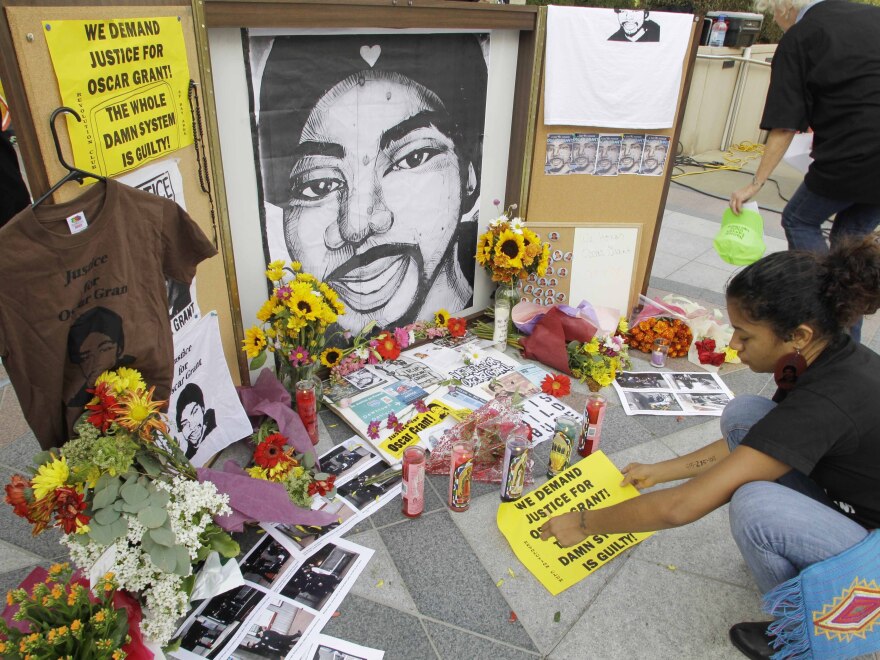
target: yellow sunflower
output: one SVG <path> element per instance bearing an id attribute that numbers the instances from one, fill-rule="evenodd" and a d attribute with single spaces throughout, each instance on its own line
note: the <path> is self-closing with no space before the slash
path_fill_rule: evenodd
<path id="1" fill-rule="evenodd" d="M 276 260 L 269 263 L 265 274 L 270 281 L 276 282 L 283 279 L 285 262 L 282 260 Z"/>
<path id="2" fill-rule="evenodd" d="M 255 326 L 245 331 L 244 338 L 241 343 L 244 351 L 249 358 L 253 359 L 263 352 L 263 349 L 266 348 L 266 336 L 260 328 Z"/>
<path id="3" fill-rule="evenodd" d="M 115 423 L 131 431 L 137 430 L 143 439 L 150 439 L 154 430 L 167 434 L 168 429 L 160 413 L 164 401 L 153 401 L 155 386 L 146 391 L 141 389 L 130 392 L 120 399 L 120 414 Z"/>
<path id="4" fill-rule="evenodd" d="M 542 251 L 542 245 L 540 239 L 537 234 L 523 227 L 522 232 L 524 247 L 524 254 L 523 261 L 525 266 L 530 266 L 534 260 Z"/>
<path id="5" fill-rule="evenodd" d="M 491 232 L 487 232 L 479 237 L 477 248 L 476 259 L 481 266 L 485 266 L 490 260 L 492 251 L 492 241 L 493 235 Z"/>
<path id="6" fill-rule="evenodd" d="M 320 309 L 320 301 L 319 297 L 310 286 L 300 283 L 292 285 L 291 296 L 286 302 L 288 306 L 294 314 L 306 320 L 311 321 L 317 320 Z"/>
<path id="7" fill-rule="evenodd" d="M 523 265 L 522 261 L 525 251 L 525 247 L 522 234 L 518 234 L 511 230 L 507 229 L 502 232 L 495 247 L 495 263 L 505 267 L 521 268 Z"/>
<path id="8" fill-rule="evenodd" d="M 301 262 L 297 261 L 293 261 L 292 263 L 291 261 L 291 267 L 294 272 L 298 272 L 302 270 L 302 266 Z"/>
<path id="9" fill-rule="evenodd" d="M 69 476 L 69 468 L 65 457 L 55 458 L 53 454 L 52 460 L 48 463 L 41 465 L 32 480 L 32 485 L 34 496 L 37 500 L 42 499 L 53 492 L 58 488 L 64 486 Z"/>
<path id="10" fill-rule="evenodd" d="M 280 311 L 283 307 L 277 304 L 277 299 L 272 299 L 266 300 L 256 314 L 257 319 L 263 323 L 267 322 L 276 311 Z"/>
<path id="11" fill-rule="evenodd" d="M 450 313 L 444 309 L 439 309 L 435 314 L 434 320 L 436 325 L 439 327 L 446 327 L 447 324 L 450 317 Z"/>
<path id="12" fill-rule="evenodd" d="M 537 269 L 537 275 L 542 278 L 546 273 L 549 262 L 550 252 L 549 248 L 549 244 L 545 243 L 543 247 Z"/>
<path id="13" fill-rule="evenodd" d="M 321 353 L 320 358 L 322 364 L 330 368 L 335 367 L 343 357 L 340 349 L 331 347 L 326 349 Z"/>

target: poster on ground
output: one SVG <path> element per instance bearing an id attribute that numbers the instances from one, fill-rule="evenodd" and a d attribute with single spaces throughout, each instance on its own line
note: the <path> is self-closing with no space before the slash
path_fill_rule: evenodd
<path id="1" fill-rule="evenodd" d="M 632 486 L 620 487 L 623 476 L 603 452 L 599 451 L 579 461 L 561 474 L 534 489 L 515 502 L 501 503 L 497 513 L 497 523 L 517 557 L 523 564 L 551 594 L 558 595 L 625 551 L 647 538 L 653 533 L 593 534 L 576 546 L 562 547 L 554 540 L 541 540 L 539 529 L 550 517 L 571 511 L 603 508 L 639 496 L 638 491 Z"/>

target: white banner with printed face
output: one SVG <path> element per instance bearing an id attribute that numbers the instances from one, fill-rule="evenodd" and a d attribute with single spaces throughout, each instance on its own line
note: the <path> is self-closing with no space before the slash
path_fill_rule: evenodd
<path id="1" fill-rule="evenodd" d="M 174 336 L 175 370 L 168 413 L 171 433 L 194 466 L 200 467 L 222 449 L 252 433 L 252 427 L 235 390 L 223 353 L 217 315 L 211 312 Z"/>
<path id="2" fill-rule="evenodd" d="M 178 163 L 180 159 L 168 159 L 139 168 L 130 174 L 116 177 L 123 184 L 161 196 L 176 202 L 181 208 L 186 209 L 183 191 L 183 182 Z M 195 277 L 190 285 L 171 279 L 166 279 L 169 315 L 173 333 L 177 333 L 189 324 L 200 318 L 200 311 L 197 304 Z"/>

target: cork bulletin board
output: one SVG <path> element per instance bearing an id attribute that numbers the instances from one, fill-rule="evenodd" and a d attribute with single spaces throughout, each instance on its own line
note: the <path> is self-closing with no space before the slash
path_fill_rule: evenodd
<path id="1" fill-rule="evenodd" d="M 637 295 L 634 279 L 638 262 L 641 224 L 529 222 L 528 227 L 550 244 L 551 260 L 545 277 L 532 276 L 522 287 L 523 299 L 538 304 L 566 304 L 576 307 L 583 299 L 593 305 L 616 308 L 623 316 L 631 308 Z"/>
<path id="2" fill-rule="evenodd" d="M 672 160 L 675 154 L 699 39 L 699 24 L 695 18 L 691 31 L 690 40 L 683 63 L 683 73 L 676 107 L 674 125 L 670 129 L 625 130 L 603 127 L 544 125 L 543 61 L 537 66 L 532 95 L 533 104 L 526 151 L 532 156 L 526 166 L 520 193 L 520 200 L 530 227 L 546 223 L 567 236 L 571 227 L 639 227 L 636 249 L 619 255 L 620 263 L 613 263 L 609 254 L 602 257 L 606 267 L 621 275 L 631 272 L 629 304 L 633 304 L 639 292 L 646 292 L 669 185 Z M 572 134 L 577 133 L 638 133 L 669 136 L 669 150 L 666 169 L 662 176 L 554 176 L 545 173 L 548 136 L 552 134 Z M 542 8 L 539 24 L 546 30 L 546 8 Z M 601 277 L 598 268 L 590 268 L 589 272 L 592 277 Z M 612 285 L 611 278 L 605 278 L 606 284 Z M 542 231 L 542 238 L 546 238 L 547 231 Z M 546 39 L 539 39 L 542 47 Z M 615 284 L 614 289 L 623 288 Z"/>

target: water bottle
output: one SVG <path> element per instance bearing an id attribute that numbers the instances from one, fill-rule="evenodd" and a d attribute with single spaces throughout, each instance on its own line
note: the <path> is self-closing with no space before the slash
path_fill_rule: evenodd
<path id="1" fill-rule="evenodd" d="M 725 39 L 728 28 L 725 15 L 720 15 L 711 28 L 708 44 L 711 47 L 720 47 L 724 46 Z"/>

